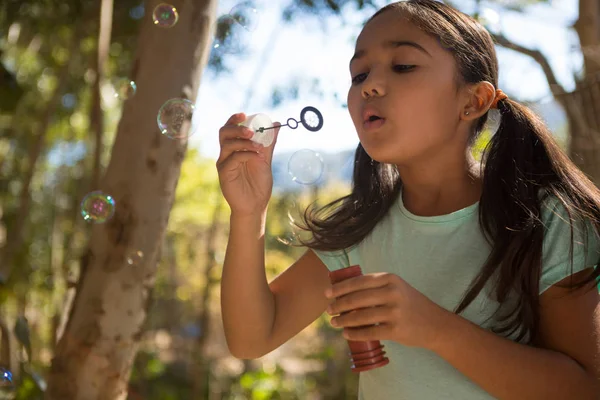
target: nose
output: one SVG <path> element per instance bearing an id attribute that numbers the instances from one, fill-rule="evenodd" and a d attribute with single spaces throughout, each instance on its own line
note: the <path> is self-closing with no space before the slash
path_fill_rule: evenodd
<path id="1" fill-rule="evenodd" d="M 373 70 L 367 77 L 363 82 L 361 90 L 363 98 L 367 99 L 374 96 L 381 96 L 385 95 L 385 86 L 383 77 L 375 74 Z"/>

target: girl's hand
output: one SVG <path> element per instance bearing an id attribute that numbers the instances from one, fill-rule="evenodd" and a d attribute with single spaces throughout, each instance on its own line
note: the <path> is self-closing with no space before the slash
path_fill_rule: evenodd
<path id="1" fill-rule="evenodd" d="M 432 348 L 444 330 L 444 321 L 454 314 L 439 306 L 395 274 L 387 273 L 374 273 L 351 278 L 332 285 L 325 293 L 326 297 L 334 300 L 326 311 L 331 315 L 347 313 L 331 319 L 332 326 L 345 328 L 343 334 L 346 339 L 356 341 L 379 340 L 392 340 L 407 346 Z"/>
<path id="2" fill-rule="evenodd" d="M 269 147 L 258 145 L 250 140 L 254 132 L 248 128 L 237 125 L 246 119 L 245 113 L 239 113 L 231 116 L 227 122 L 219 131 L 219 136 L 221 151 L 216 164 L 221 190 L 231 209 L 232 214 L 245 215 L 257 215 L 265 212 L 272 192 L 273 180 L 271 166 L 272 158 L 280 123 L 275 121 L 275 139 Z"/>

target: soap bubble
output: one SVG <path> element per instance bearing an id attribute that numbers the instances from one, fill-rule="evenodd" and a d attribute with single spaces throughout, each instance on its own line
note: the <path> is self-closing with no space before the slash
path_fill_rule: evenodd
<path id="1" fill-rule="evenodd" d="M 324 168 L 324 163 L 322 158 L 319 153 L 317 153 L 309 149 L 303 149 L 294 153 L 290 158 L 288 164 L 288 173 L 292 176 L 292 180 L 301 184 L 311 184 L 317 181 L 322 175 Z"/>
<path id="2" fill-rule="evenodd" d="M 170 28 L 174 26 L 177 22 L 179 17 L 177 10 L 174 6 L 166 3 L 161 3 L 155 7 L 152 15 L 154 24 L 164 28 Z"/>
<path id="3" fill-rule="evenodd" d="M 143 4 L 141 4 L 137 6 L 130 9 L 129 14 L 130 17 L 135 20 L 139 20 L 144 17 L 145 11 Z"/>
<path id="4" fill-rule="evenodd" d="M 259 23 L 259 15 L 252 1 L 246 1 L 236 5 L 230 10 L 229 15 L 238 23 L 247 30 L 251 32 L 255 31 L 258 27 Z"/>
<path id="5" fill-rule="evenodd" d="M 76 104 L 76 98 L 72 93 L 68 93 L 64 95 L 63 95 L 61 100 L 63 107 L 67 108 L 68 109 L 73 109 Z"/>
<path id="6" fill-rule="evenodd" d="M 158 112 L 157 121 L 161 133 L 170 138 L 175 139 L 179 139 L 188 137 L 192 135 L 194 130 L 192 126 L 192 119 L 195 108 L 194 104 L 190 100 L 179 98 L 174 98 L 165 102 Z"/>
<path id="7" fill-rule="evenodd" d="M 81 203 L 81 214 L 85 220 L 89 222 L 100 223 L 106 222 L 108 220 L 114 215 L 115 207 L 115 201 L 111 196 L 101 191 L 94 191 L 85 196 Z"/>
<path id="8" fill-rule="evenodd" d="M 8 369 L 1 367 L 0 368 L 0 387 L 12 386 L 13 382 L 12 374 Z"/>
<path id="9" fill-rule="evenodd" d="M 131 97 L 135 94 L 137 90 L 137 86 L 135 82 L 128 79 L 117 79 L 114 84 L 114 97 L 119 98 L 125 100 Z"/>
<path id="10" fill-rule="evenodd" d="M 142 251 L 138 250 L 137 250 L 128 255 L 127 259 L 127 263 L 130 265 L 138 265 L 141 261 L 142 260 L 144 255 Z"/>
<path id="11" fill-rule="evenodd" d="M 445 49 L 445 50 L 452 51 L 452 47 L 448 44 L 446 40 L 444 40 L 441 38 L 437 38 L 438 43 L 442 46 L 441 47 Z"/>
<path id="12" fill-rule="evenodd" d="M 213 45 L 213 50 L 218 53 L 223 54 L 237 54 L 242 53 L 244 47 L 241 26 L 230 14 L 219 17 L 216 23 L 215 35 Z"/>
<path id="13" fill-rule="evenodd" d="M 13 382 L 13 377 L 11 372 L 7 368 L 0 367 L 0 399 L 13 399 L 16 391 L 16 388 Z"/>

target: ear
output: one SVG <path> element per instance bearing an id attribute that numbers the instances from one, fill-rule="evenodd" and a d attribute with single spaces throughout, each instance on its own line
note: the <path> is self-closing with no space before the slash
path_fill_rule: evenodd
<path id="1" fill-rule="evenodd" d="M 478 83 L 470 85 L 466 88 L 465 95 L 465 100 L 461 109 L 461 114 L 460 118 L 466 121 L 476 120 L 488 111 L 495 98 L 495 88 L 489 81 L 482 81 Z M 464 114 L 468 111 L 468 115 Z"/>

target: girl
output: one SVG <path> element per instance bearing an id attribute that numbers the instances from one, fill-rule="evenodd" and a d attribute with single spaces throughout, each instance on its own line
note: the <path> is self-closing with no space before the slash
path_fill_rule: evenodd
<path id="1" fill-rule="evenodd" d="M 348 95 L 348 108 L 359 138 L 351 194 L 317 210 L 309 206 L 299 227 L 312 233 L 311 239 L 300 242 L 309 248 L 299 260 L 269 284 L 264 271 L 264 239 L 266 210 L 272 187 L 271 162 L 274 144 L 268 148 L 252 147 L 252 131 L 237 125 L 246 115 L 234 115 L 220 131 L 221 152 L 217 165 L 222 191 L 231 208 L 230 234 L 222 278 L 222 312 L 226 339 L 233 356 L 248 359 L 266 355 L 297 334 L 326 310 L 331 315 L 357 310 L 331 320 L 349 340 L 382 340 L 391 363 L 360 374 L 359 398 L 371 400 L 488 399 L 599 399 L 600 322 L 596 312 L 600 298 L 595 286 L 600 256 L 600 192 L 559 148 L 545 125 L 532 111 L 498 91 L 498 65 L 493 41 L 486 29 L 470 17 L 435 0 L 408 0 L 385 6 L 364 25 L 349 66 L 352 82 Z M 471 146 L 484 127 L 490 109 L 499 109 L 502 122 L 487 148 L 480 167 L 471 155 Z M 331 286 L 328 271 L 359 264 L 366 274 Z"/>

